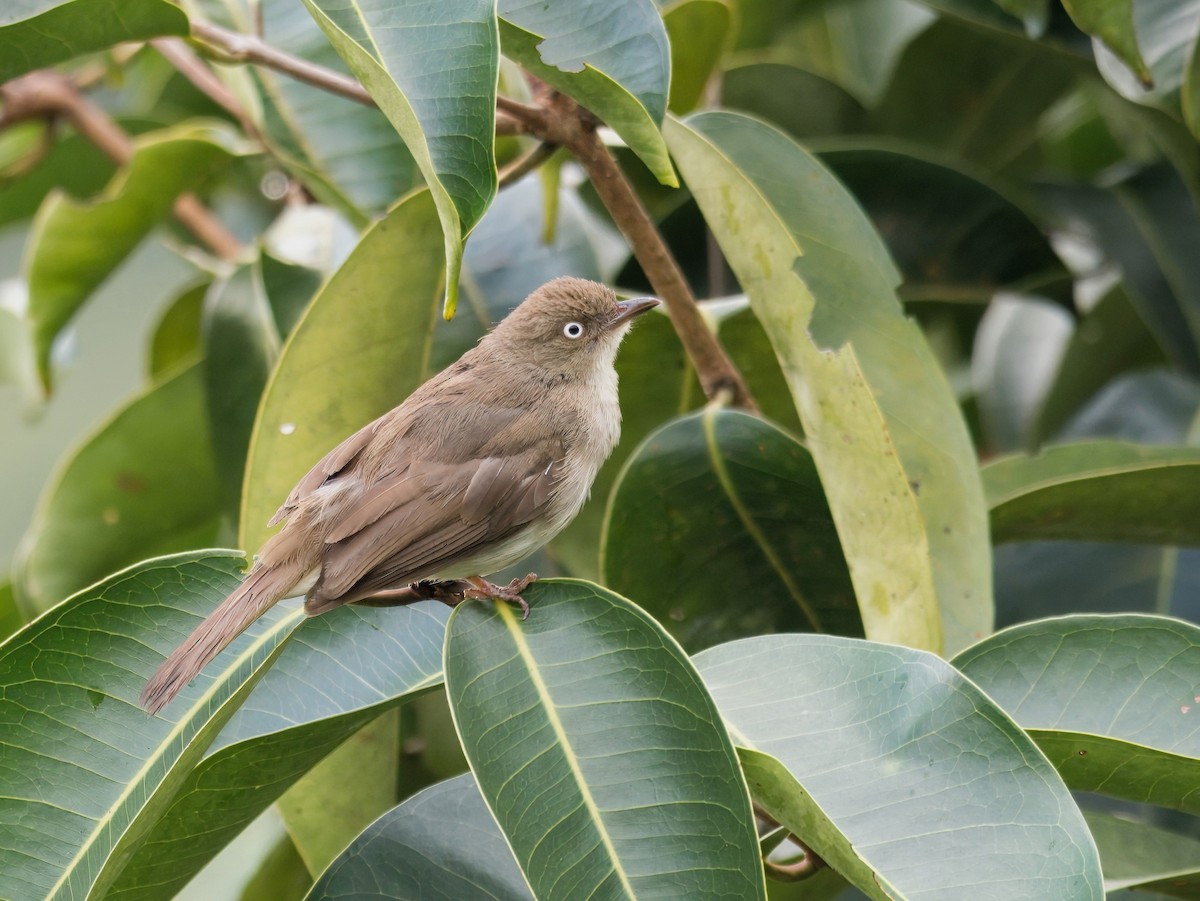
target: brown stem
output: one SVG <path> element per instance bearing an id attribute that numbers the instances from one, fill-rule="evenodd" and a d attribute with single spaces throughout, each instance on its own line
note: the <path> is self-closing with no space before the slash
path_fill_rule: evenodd
<path id="1" fill-rule="evenodd" d="M 544 106 L 535 107 L 498 97 L 498 106 L 521 120 L 532 134 L 544 141 L 564 145 L 583 167 L 614 222 L 623 234 L 656 293 L 665 303 L 675 329 L 708 398 L 713 399 L 728 391 L 735 406 L 757 412 L 758 407 L 742 377 L 706 323 L 679 266 L 637 195 L 596 132 L 596 118 L 566 95 L 559 94 L 548 97 Z"/>
<path id="2" fill-rule="evenodd" d="M 554 143 L 540 142 L 526 153 L 514 160 L 499 173 L 498 180 L 498 188 L 502 189 L 514 183 L 550 159 L 558 148 Z"/>
<path id="3" fill-rule="evenodd" d="M 284 52 L 254 35 L 232 31 L 205 21 L 193 19 L 190 26 L 192 38 L 216 52 L 217 57 L 229 62 L 251 63 L 275 70 L 308 84 L 367 106 L 376 106 L 375 101 L 357 80 L 338 72 Z M 496 135 L 520 135 L 524 130 L 516 119 L 506 115 L 496 115 Z"/>
<path id="4" fill-rule="evenodd" d="M 4 102 L 0 115 L 0 128 L 26 119 L 63 117 L 72 123 L 76 130 L 119 166 L 126 166 L 133 157 L 133 145 L 129 137 L 106 113 L 80 93 L 68 77 L 44 70 L 32 72 L 0 85 L 0 101 Z M 173 213 L 183 226 L 215 254 L 226 259 L 234 258 L 240 251 L 240 243 L 193 194 L 182 194 L 175 202 Z"/>
<path id="5" fill-rule="evenodd" d="M 151 45 L 177 70 L 199 90 L 224 109 L 236 119 L 243 132 L 252 138 L 261 139 L 259 131 L 252 119 L 233 93 L 199 57 L 180 38 L 160 38 L 150 41 Z"/>

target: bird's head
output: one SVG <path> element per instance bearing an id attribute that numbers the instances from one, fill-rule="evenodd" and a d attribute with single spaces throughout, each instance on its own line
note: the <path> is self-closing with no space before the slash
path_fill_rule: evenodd
<path id="1" fill-rule="evenodd" d="M 582 378 L 599 369 L 612 367 L 619 345 L 635 317 L 659 304 L 658 299 L 646 297 L 620 301 L 609 287 L 592 281 L 570 277 L 560 277 L 544 284 L 530 295 L 494 328 L 490 340 L 500 343 L 522 360 L 570 378 Z"/>

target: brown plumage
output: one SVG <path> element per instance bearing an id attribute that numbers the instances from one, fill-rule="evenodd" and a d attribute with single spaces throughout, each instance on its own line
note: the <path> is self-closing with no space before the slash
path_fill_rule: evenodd
<path id="1" fill-rule="evenodd" d="M 455 581 L 485 575 L 516 563 L 548 541 L 572 520 L 586 499 L 596 472 L 618 442 L 620 417 L 614 359 L 632 318 L 659 303 L 650 297 L 620 302 L 608 287 L 581 279 L 559 278 L 540 287 L 459 360 L 423 384 L 399 406 L 344 440 L 301 479 L 270 522 L 284 527 L 265 544 L 242 584 L 165 660 L 141 692 L 141 704 L 155 714 L 240 633 L 281 598 L 305 593 L 305 611 L 314 615 L 420 581 Z"/>

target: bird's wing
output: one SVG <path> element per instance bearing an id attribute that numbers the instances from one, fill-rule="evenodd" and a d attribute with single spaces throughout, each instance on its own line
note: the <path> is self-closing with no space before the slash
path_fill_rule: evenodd
<path id="1" fill-rule="evenodd" d="M 505 538 L 546 511 L 555 483 L 561 475 L 561 455 L 551 450 L 527 450 L 517 453 L 453 463 L 412 460 L 404 471 L 375 485 L 335 523 L 327 534 L 327 545 L 320 579 L 310 594 L 306 608 L 312 614 L 385 588 L 396 587 L 438 572 Z"/>
<path id="2" fill-rule="evenodd" d="M 268 526 L 274 526 L 287 519 L 297 507 L 302 499 L 311 494 L 329 479 L 336 476 L 355 461 L 375 435 L 382 423 L 390 414 L 385 414 L 357 431 L 341 442 L 321 459 L 295 486 L 281 506 L 269 521 Z"/>

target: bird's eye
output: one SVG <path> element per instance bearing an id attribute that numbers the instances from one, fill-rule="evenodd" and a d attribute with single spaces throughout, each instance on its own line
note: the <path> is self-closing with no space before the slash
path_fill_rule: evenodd
<path id="1" fill-rule="evenodd" d="M 584 327 L 579 322 L 568 322 L 563 329 L 563 334 L 570 339 L 576 339 L 583 335 Z"/>

